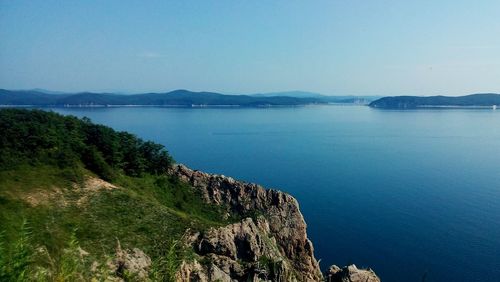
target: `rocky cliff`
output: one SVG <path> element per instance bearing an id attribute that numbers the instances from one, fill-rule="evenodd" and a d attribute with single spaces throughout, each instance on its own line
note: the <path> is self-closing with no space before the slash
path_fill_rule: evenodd
<path id="1" fill-rule="evenodd" d="M 186 241 L 201 258 L 188 262 L 183 262 L 176 278 L 181 281 L 324 281 L 318 262 L 314 256 L 313 245 L 307 237 L 305 221 L 299 209 L 298 203 L 291 195 L 275 190 L 265 189 L 259 185 L 237 181 L 229 177 L 221 175 L 214 175 L 192 170 L 182 165 L 175 165 L 168 172 L 191 185 L 196 191 L 200 193 L 205 202 L 218 205 L 226 211 L 228 215 L 233 214 L 242 215 L 242 220 L 227 226 L 213 228 L 203 233 L 188 234 Z M 369 280 L 363 279 L 365 271 L 352 266 L 341 268 L 332 266 L 326 276 L 329 281 L 379 281 L 376 275 L 372 272 L 367 271 L 375 280 Z"/>
<path id="2" fill-rule="evenodd" d="M 161 145 L 142 140 L 130 134 L 92 123 L 88 120 L 39 110 L 1 109 L 0 114 L 0 248 L 0 281 L 319 281 L 324 279 L 314 255 L 313 247 L 306 234 L 306 225 L 295 199 L 282 192 L 264 189 L 257 185 L 236 181 L 231 178 L 194 171 L 180 165 L 174 165 L 171 157 Z M 331 281 L 351 281 L 374 273 L 350 266 L 346 268 L 332 267 L 326 276 Z"/>

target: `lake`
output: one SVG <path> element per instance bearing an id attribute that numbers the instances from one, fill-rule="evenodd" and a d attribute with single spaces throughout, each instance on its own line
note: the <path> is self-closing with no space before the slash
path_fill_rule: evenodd
<path id="1" fill-rule="evenodd" d="M 324 270 L 331 264 L 343 265 L 354 262 L 358 267 L 372 267 L 383 281 L 500 281 L 500 110 L 448 109 L 407 110 L 403 111 L 373 109 L 362 106 L 309 106 L 286 108 L 154 108 L 134 107 L 112 108 L 53 108 L 58 113 L 89 117 L 95 122 L 109 125 L 115 129 L 129 131 L 143 138 L 164 144 L 177 161 L 195 169 L 221 174 L 285 191 L 297 197 L 308 226 L 308 234 L 315 247 L 315 253 Z"/>

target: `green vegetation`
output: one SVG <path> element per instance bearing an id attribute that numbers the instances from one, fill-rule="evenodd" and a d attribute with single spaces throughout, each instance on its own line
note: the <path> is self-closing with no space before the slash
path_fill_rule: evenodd
<path id="1" fill-rule="evenodd" d="M 131 105 L 179 106 L 190 107 L 193 105 L 214 105 L 221 106 L 236 105 L 246 107 L 250 107 L 274 105 L 290 105 L 288 106 L 322 103 L 327 103 L 327 101 L 322 99 L 311 97 L 302 98 L 281 96 L 279 97 L 266 97 L 243 95 L 227 95 L 209 92 L 193 92 L 186 90 L 177 90 L 166 93 L 152 93 L 129 95 L 124 95 L 105 93 L 88 93 L 64 94 L 54 95 L 36 91 L 16 91 L 0 89 L 0 105 L 18 105 L 57 106 L 74 105 L 82 106 Z"/>
<path id="2" fill-rule="evenodd" d="M 172 281 L 173 274 L 183 259 L 188 259 L 195 254 L 183 248 L 181 241 L 187 229 L 200 230 L 229 223 L 219 208 L 206 204 L 190 186 L 165 173 L 173 161 L 161 145 L 144 141 L 128 133 L 115 131 L 105 126 L 92 124 L 89 120 L 63 116 L 54 113 L 36 110 L 2 109 L 0 113 L 0 214 L 0 281 L 86 281 L 92 278 L 102 282 L 107 276 L 129 277 L 128 273 L 112 272 L 105 266 L 115 254 L 118 239 L 123 249 L 138 248 L 152 258 L 153 262 L 148 279 Z"/>
<path id="3" fill-rule="evenodd" d="M 35 165 L 41 163 L 55 165 L 61 168 L 77 166 L 81 163 L 88 169 L 106 180 L 112 180 L 118 172 L 133 176 L 140 176 L 145 173 L 156 174 L 163 172 L 172 164 L 173 160 L 163 146 L 152 142 L 145 142 L 131 134 L 124 132 L 117 132 L 108 127 L 91 123 L 89 119 L 85 118 L 81 120 L 75 117 L 65 117 L 54 113 L 37 110 L 30 111 L 14 109 L 2 109 L 0 115 L 0 169 L 8 169 L 20 164 L 27 163 Z"/>
<path id="4" fill-rule="evenodd" d="M 383 97 L 370 103 L 369 106 L 376 108 L 399 109 L 413 109 L 421 107 L 491 107 L 494 105 L 500 105 L 500 94 L 474 94 L 470 95 L 457 97 L 437 96 L 422 97 L 412 96 Z"/>

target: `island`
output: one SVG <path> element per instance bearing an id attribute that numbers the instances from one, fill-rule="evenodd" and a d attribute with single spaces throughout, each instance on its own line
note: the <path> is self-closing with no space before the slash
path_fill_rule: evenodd
<path id="1" fill-rule="evenodd" d="M 429 108 L 457 108 L 464 107 L 487 108 L 491 108 L 496 109 L 500 104 L 500 94 L 490 93 L 486 93 L 484 94 L 472 94 L 470 95 L 453 97 L 449 96 L 430 96 L 426 97 L 412 96 L 406 96 L 384 97 L 376 100 L 370 103 L 369 106 L 374 108 L 391 109 L 406 109 Z"/>

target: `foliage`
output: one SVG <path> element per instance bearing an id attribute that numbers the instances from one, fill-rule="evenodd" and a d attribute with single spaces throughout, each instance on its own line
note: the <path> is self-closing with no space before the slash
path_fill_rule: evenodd
<path id="1" fill-rule="evenodd" d="M 8 252 L 2 247 L 6 245 L 4 236 L 0 236 L 0 272 L 0 281 L 11 282 L 38 281 L 114 281 L 121 278 L 127 281 L 138 281 L 139 279 L 136 274 L 125 271 L 121 274 L 122 269 L 113 272 L 108 264 L 112 259 L 108 256 L 103 256 L 94 261 L 81 247 L 76 235 L 76 230 L 73 231 L 62 253 L 55 257 L 51 256 L 45 245 L 34 247 L 27 223 L 24 221 L 13 249 Z M 188 250 L 184 247 L 182 247 L 180 241 L 174 240 L 160 256 L 153 260 L 149 276 L 145 281 L 163 281 L 174 282 L 176 272 L 181 263 L 188 255 Z M 47 262 L 42 265 L 32 263 L 36 260 Z"/>
<path id="2" fill-rule="evenodd" d="M 120 171 L 131 176 L 139 176 L 145 173 L 156 174 L 164 172 L 174 161 L 162 145 L 151 142 L 146 142 L 129 133 L 123 132 L 117 132 L 108 127 L 91 123 L 88 118 L 80 119 L 70 116 L 63 116 L 55 113 L 38 110 L 12 109 L 1 109 L 0 114 L 0 159 L 0 170 L 10 169 L 20 164 L 27 163 L 33 164 L 40 163 L 56 165 L 62 168 L 77 166 L 81 164 L 106 180 L 113 180 Z"/>
<path id="3" fill-rule="evenodd" d="M 158 281 L 175 282 L 175 274 L 183 259 L 185 257 L 184 254 L 186 250 L 180 246 L 180 241 L 174 241 L 166 251 L 162 252 L 160 256 L 155 260 L 152 266 L 152 270 L 150 276 L 153 281 Z"/>
<path id="4" fill-rule="evenodd" d="M 0 238 L 0 281 L 25 281 L 29 276 L 28 270 L 33 258 L 32 246 L 30 244 L 30 237 L 31 233 L 27 225 L 26 219 L 22 223 L 20 232 L 16 241 L 11 245 L 13 245 L 10 251 L 6 249 L 7 244 L 4 242 L 4 238 L 3 234 Z"/>
<path id="5" fill-rule="evenodd" d="M 55 259 L 50 255 L 45 246 L 34 246 L 31 234 L 26 220 L 24 220 L 18 235 L 18 239 L 12 244 L 12 249 L 8 250 L 4 248 L 0 250 L 0 281 L 10 281 L 14 282 L 29 281 L 86 281 L 86 278 L 94 276 L 87 266 L 77 239 L 75 233 L 73 232 L 62 254 Z M 0 245 L 4 246 L 8 245 L 4 237 L 0 237 Z M 38 260 L 47 262 L 40 266 L 34 262 Z"/>
<path id="6" fill-rule="evenodd" d="M 115 131 L 105 126 L 92 124 L 89 120 L 62 116 L 54 113 L 35 110 L 3 109 L 0 114 L 0 175 L 0 281 L 88 281 L 93 278 L 103 282 L 110 273 L 105 263 L 114 255 L 116 238 L 120 240 L 125 248 L 140 248 L 153 259 L 153 280 L 172 281 L 174 273 L 182 260 L 189 256 L 189 251 L 179 247 L 181 239 L 187 229 L 202 231 L 209 227 L 228 224 L 221 207 L 206 204 L 191 186 L 163 172 L 174 162 L 163 146 L 150 142 L 145 142 L 129 133 Z M 111 182 L 117 188 L 107 189 L 92 184 L 89 180 L 96 179 L 96 175 Z M 94 261 L 100 265 L 96 271 L 89 271 Z M 134 278 L 124 273 L 125 278 Z M 82 249 L 89 254 L 83 256 Z"/>

